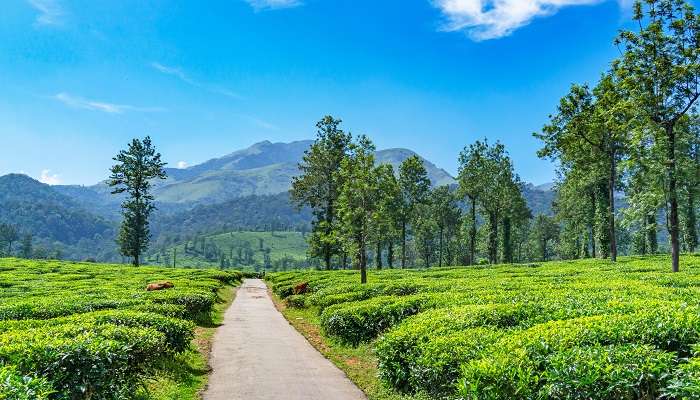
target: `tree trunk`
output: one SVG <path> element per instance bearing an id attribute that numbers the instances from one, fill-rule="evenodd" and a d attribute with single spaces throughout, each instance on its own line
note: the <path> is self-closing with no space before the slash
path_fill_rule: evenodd
<path id="1" fill-rule="evenodd" d="M 439 267 L 442 267 L 443 257 L 443 228 L 444 227 L 440 226 L 439 231 L 439 236 L 440 234 L 439 241 Z"/>
<path id="2" fill-rule="evenodd" d="M 647 215 L 645 221 L 646 241 L 648 253 L 653 254 L 657 253 L 658 249 L 657 231 L 657 227 L 656 212 Z"/>
<path id="3" fill-rule="evenodd" d="M 393 239 L 389 241 L 388 248 L 387 258 L 388 268 L 393 269 L 394 246 Z"/>
<path id="4" fill-rule="evenodd" d="M 498 240 L 498 218 L 496 213 L 490 211 L 489 216 L 489 237 L 488 242 L 489 264 L 497 264 Z"/>
<path id="5" fill-rule="evenodd" d="M 616 262 L 617 258 L 616 230 L 615 227 L 615 202 L 614 195 L 616 176 L 616 169 L 615 154 L 613 150 L 611 156 L 610 169 L 610 173 L 608 185 L 608 199 L 609 215 L 608 215 L 610 243 L 610 258 L 612 262 Z"/>
<path id="6" fill-rule="evenodd" d="M 343 264 L 343 269 L 347 270 L 348 269 L 347 258 L 347 253 L 343 252 L 342 260 Z"/>
<path id="7" fill-rule="evenodd" d="M 666 128 L 666 134 L 668 139 L 667 162 L 667 166 L 669 198 L 669 225 L 668 227 L 671 241 L 672 272 L 679 272 L 679 229 L 678 204 L 676 166 L 675 148 L 676 144 L 676 140 L 674 124 L 669 124 Z"/>
<path id="8" fill-rule="evenodd" d="M 407 222 L 406 224 L 405 218 L 402 222 L 402 253 L 401 268 L 404 269 L 406 265 L 406 228 Z"/>
<path id="9" fill-rule="evenodd" d="M 329 245 L 326 245 L 324 251 L 324 258 L 326 270 L 331 270 L 331 259 L 332 257 Z"/>
<path id="10" fill-rule="evenodd" d="M 475 256 L 475 248 L 477 231 L 476 226 L 476 199 L 472 197 L 471 202 L 471 219 L 472 225 L 470 231 L 470 237 L 469 260 L 469 265 L 472 265 L 476 263 Z"/>
<path id="11" fill-rule="evenodd" d="M 363 246 L 361 246 L 359 258 L 360 266 L 361 280 L 361 284 L 366 284 L 367 282 L 367 273 L 366 268 L 367 260 L 366 251 L 363 244 Z"/>
<path id="12" fill-rule="evenodd" d="M 379 239 L 376 244 L 376 256 L 375 254 L 376 260 L 376 266 L 377 270 L 381 270 L 382 268 L 382 249 L 381 242 Z"/>
<path id="13" fill-rule="evenodd" d="M 685 211 L 685 243 L 688 251 L 692 253 L 696 249 L 698 240 L 697 235 L 697 221 L 696 216 L 694 187 L 690 186 L 687 191 L 687 203 Z"/>
<path id="14" fill-rule="evenodd" d="M 589 223 L 590 227 L 591 238 L 591 242 L 592 258 L 597 258 L 596 244 L 595 219 L 595 210 L 597 205 L 595 193 L 595 190 L 591 189 L 589 193 L 589 198 L 591 202 L 592 211 L 592 215 L 593 216 L 589 215 L 590 219 Z"/>
<path id="15" fill-rule="evenodd" d="M 510 217 L 503 218 L 503 258 L 505 263 L 513 263 L 513 252 L 511 240 L 511 221 Z"/>
<path id="16" fill-rule="evenodd" d="M 133 264 L 135 267 L 139 267 L 140 265 L 139 257 L 140 257 L 139 253 L 138 252 L 134 255 L 133 260 Z"/>

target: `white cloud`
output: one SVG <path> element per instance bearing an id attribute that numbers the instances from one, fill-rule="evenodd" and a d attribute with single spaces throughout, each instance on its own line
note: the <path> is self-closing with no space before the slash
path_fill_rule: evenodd
<path id="1" fill-rule="evenodd" d="M 138 107 L 130 105 L 118 104 L 111 103 L 86 99 L 63 92 L 53 96 L 54 99 L 70 107 L 95 111 L 99 111 L 112 114 L 120 114 L 128 111 L 143 112 L 156 112 L 165 111 L 165 109 L 158 107 Z"/>
<path id="2" fill-rule="evenodd" d="M 446 20 L 443 29 L 449 31 L 465 31 L 474 41 L 480 41 L 499 38 L 510 35 L 513 31 L 530 23 L 534 18 L 548 16 L 554 14 L 563 7 L 597 4 L 604 0 L 433 0 L 433 5 L 441 11 Z M 622 7 L 631 0 L 619 0 Z"/>
<path id="3" fill-rule="evenodd" d="M 40 182 L 51 185 L 58 185 L 62 183 L 62 180 L 58 174 L 51 174 L 51 170 L 49 169 L 45 169 L 40 172 L 42 173 L 41 174 L 39 180 Z"/>
<path id="4" fill-rule="evenodd" d="M 28 0 L 28 3 L 39 12 L 34 23 L 38 26 L 59 26 L 63 24 L 63 18 L 65 14 L 62 8 L 56 0 Z"/>
<path id="5" fill-rule="evenodd" d="M 157 62 L 151 62 L 151 67 L 160 72 L 167 75 L 173 76 L 190 85 L 199 88 L 234 99 L 242 99 L 242 97 L 238 94 L 225 88 L 203 84 L 191 78 L 181 69 L 177 67 L 167 66 Z"/>
<path id="6" fill-rule="evenodd" d="M 256 11 L 271 10 L 296 7 L 304 4 L 298 0 L 244 0 Z"/>
<path id="7" fill-rule="evenodd" d="M 189 166 L 188 162 L 184 161 L 180 161 L 178 162 L 177 163 L 177 168 L 182 169 L 184 169 L 188 167 Z"/>

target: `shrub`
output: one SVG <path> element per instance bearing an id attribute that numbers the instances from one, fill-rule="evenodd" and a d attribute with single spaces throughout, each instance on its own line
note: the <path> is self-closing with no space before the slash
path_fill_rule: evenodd
<path id="1" fill-rule="evenodd" d="M 356 345 L 364 341 L 371 340 L 381 332 L 408 316 L 417 314 L 428 301 L 427 297 L 418 295 L 398 298 L 392 296 L 380 297 L 365 301 L 354 303 L 340 304 L 329 307 L 321 314 L 321 325 L 325 333 L 345 343 Z"/>
<path id="2" fill-rule="evenodd" d="M 545 371 L 541 376 L 542 384 L 538 397 L 545 398 L 578 400 L 637 399 L 656 399 L 666 384 L 675 363 L 675 354 L 661 351 L 649 345 L 626 344 L 607 346 L 576 347 L 553 353 L 544 361 Z"/>
<path id="3" fill-rule="evenodd" d="M 13 367 L 5 366 L 7 367 L 0 367 L 0 400 L 48 400 L 50 394 L 55 392 L 47 380 L 30 375 L 24 375 L 17 373 Z"/>
<path id="4" fill-rule="evenodd" d="M 679 310 L 668 308 L 657 308 L 625 315 L 607 315 L 577 318 L 563 321 L 555 321 L 539 325 L 503 338 L 494 344 L 489 356 L 467 363 L 463 369 L 463 376 L 459 384 L 461 395 L 467 398 L 495 398 L 532 397 L 539 389 L 540 375 L 545 369 L 547 359 L 551 354 L 571 348 L 584 346 L 629 344 L 646 344 L 666 351 L 678 352 L 681 356 L 688 353 L 691 345 L 700 340 L 700 317 L 695 309 Z"/>
<path id="5" fill-rule="evenodd" d="M 10 331 L 0 335 L 0 364 L 12 364 L 20 374 L 26 375 L 37 374 L 46 379 L 57 392 L 64 394 L 70 398 L 88 398 L 94 396 L 100 398 L 118 398 L 132 392 L 151 362 L 158 359 L 167 349 L 164 335 L 153 329 L 145 328 L 118 327 L 110 325 L 96 326 L 89 329 L 67 324 L 22 331 Z"/>

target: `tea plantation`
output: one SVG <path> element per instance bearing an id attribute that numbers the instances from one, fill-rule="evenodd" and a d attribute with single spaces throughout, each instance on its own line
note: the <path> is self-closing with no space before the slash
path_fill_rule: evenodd
<path id="1" fill-rule="evenodd" d="M 154 373 L 159 360 L 171 358 L 189 348 L 197 322 L 206 321 L 217 299 L 217 291 L 226 285 L 236 284 L 241 278 L 240 273 L 211 270 L 136 268 L 119 265 L 7 259 L 0 259 L 0 399 L 113 399 L 130 398 L 139 386 Z M 147 292 L 145 288 L 148 283 L 168 280 L 175 285 L 172 289 Z"/>
<path id="2" fill-rule="evenodd" d="M 360 285 L 358 271 L 292 272 L 269 274 L 267 278 L 278 296 L 285 299 L 287 306 L 317 311 L 315 321 L 331 344 L 350 347 L 371 343 L 380 381 L 396 393 L 435 398 L 496 399 L 700 399 L 700 255 L 681 257 L 682 271 L 676 275 L 669 272 L 669 257 L 624 258 L 616 264 L 600 260 L 584 260 L 523 265 L 480 266 L 445 269 L 371 271 L 367 285 Z M 309 284 L 306 293 L 298 293 L 303 283 Z"/>

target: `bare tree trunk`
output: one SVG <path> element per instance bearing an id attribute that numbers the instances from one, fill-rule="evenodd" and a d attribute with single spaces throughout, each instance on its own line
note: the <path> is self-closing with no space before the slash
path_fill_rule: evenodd
<path id="1" fill-rule="evenodd" d="M 648 253 L 653 254 L 657 253 L 658 249 L 657 231 L 657 227 L 656 212 L 647 215 L 645 220 L 646 240 L 648 249 Z"/>
<path id="2" fill-rule="evenodd" d="M 388 248 L 387 258 L 388 266 L 390 269 L 394 269 L 393 268 L 394 246 L 393 239 L 389 241 Z"/>
<path id="3" fill-rule="evenodd" d="M 367 273 L 366 269 L 367 259 L 366 250 L 364 246 L 365 245 L 362 245 L 360 251 L 360 264 L 361 280 L 361 284 L 366 284 L 367 282 Z"/>
<path id="4" fill-rule="evenodd" d="M 469 261 L 469 265 L 472 265 L 476 263 L 475 258 L 475 249 L 477 229 L 476 228 L 476 200 L 471 198 L 471 219 L 472 225 L 470 231 L 470 238 Z"/>
<path id="5" fill-rule="evenodd" d="M 496 213 L 490 212 L 489 215 L 489 235 L 488 244 L 489 260 L 490 264 L 496 264 L 498 260 L 497 261 L 498 243 L 498 218 Z"/>
<path id="6" fill-rule="evenodd" d="M 439 267 L 442 267 L 443 257 L 443 228 L 444 227 L 440 226 L 439 233 L 440 237 L 439 238 Z"/>
<path id="7" fill-rule="evenodd" d="M 376 256 L 375 254 L 376 260 L 376 266 L 377 270 L 381 270 L 382 268 L 382 249 L 381 240 L 378 240 L 376 246 Z"/>
<path id="8" fill-rule="evenodd" d="M 406 223 L 405 218 L 402 222 L 402 254 L 401 269 L 405 268 L 406 264 Z"/>
<path id="9" fill-rule="evenodd" d="M 666 132 L 668 140 L 667 161 L 667 165 L 669 197 L 669 225 L 668 227 L 671 241 L 672 272 L 679 272 L 679 257 L 680 253 L 679 244 L 679 229 L 678 206 L 676 166 L 675 148 L 676 140 L 674 124 L 669 124 L 666 128 Z"/>
<path id="10" fill-rule="evenodd" d="M 608 187 L 609 215 L 609 224 L 610 246 L 610 257 L 611 261 L 616 262 L 617 258 L 617 250 L 615 226 L 615 202 L 614 195 L 616 171 L 615 155 L 613 151 L 611 155 L 610 172 Z"/>

